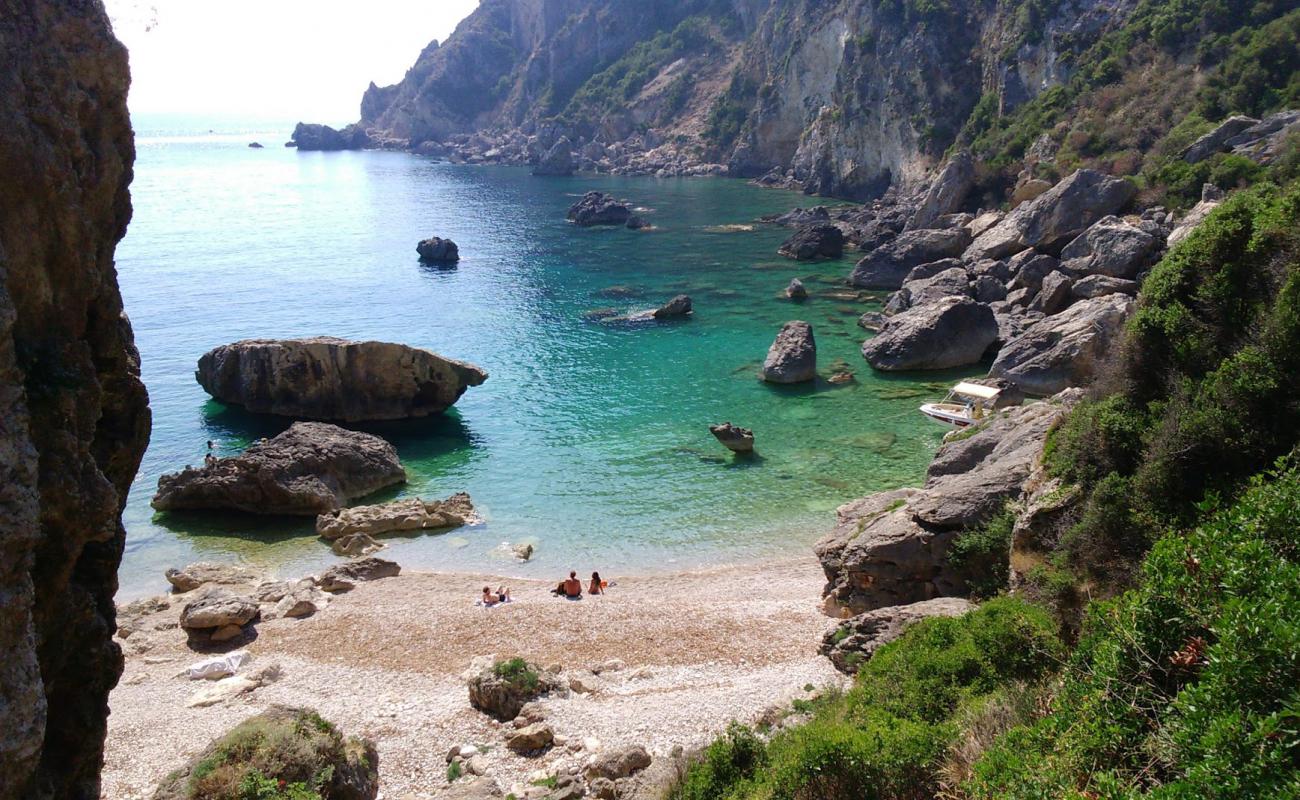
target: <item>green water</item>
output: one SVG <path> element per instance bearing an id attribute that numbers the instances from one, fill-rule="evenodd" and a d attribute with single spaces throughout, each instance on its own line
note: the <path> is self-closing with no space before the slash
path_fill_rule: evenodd
<path id="1" fill-rule="evenodd" d="M 532 178 L 525 170 L 444 165 L 401 153 L 300 153 L 282 149 L 248 150 L 245 137 L 141 139 L 133 194 L 136 212 L 117 263 L 154 407 L 154 436 L 128 504 L 122 597 L 160 590 L 162 569 L 196 559 L 250 561 L 293 576 L 335 560 L 308 522 L 227 514 L 156 515 L 147 505 L 160 474 L 201 461 L 209 438 L 230 454 L 288 424 L 211 402 L 193 380 L 194 361 L 211 346 L 244 338 L 327 334 L 404 342 L 477 363 L 492 375 L 441 419 L 366 427 L 394 441 L 411 477 L 405 488 L 379 498 L 470 492 L 487 522 L 448 534 L 392 539 L 385 555 L 413 568 L 553 577 L 571 568 L 613 575 L 725 563 L 805 550 L 833 524 L 835 506 L 863 494 L 918 482 L 944 430 L 915 411 L 922 398 L 939 396 L 955 375 L 885 377 L 871 372 L 861 357 L 857 315 L 878 305 L 833 297 L 852 260 L 797 265 L 774 254 L 786 231 L 752 223 L 760 215 L 808 203 L 808 198 L 721 179 Z M 772 386 L 756 380 L 757 369 L 782 322 L 804 318 L 815 327 L 822 380 L 801 388 Z M 633 200 L 658 230 L 578 229 L 563 219 L 575 196 L 595 188 Z M 694 319 L 666 324 L 610 325 L 583 318 L 598 308 L 645 309 L 683 291 L 695 300 Z M 754 429 L 759 457 L 737 460 L 712 439 L 707 425 L 726 420 Z M 422 266 L 413 251 L 416 240 L 435 234 L 456 239 L 464 259 L 454 269 Z M 533 563 L 515 563 L 502 549 L 503 542 L 536 544 Z M 785 300 L 782 289 L 798 275 L 814 296 L 802 305 Z M 824 378 L 847 365 L 857 381 L 836 387 Z"/>

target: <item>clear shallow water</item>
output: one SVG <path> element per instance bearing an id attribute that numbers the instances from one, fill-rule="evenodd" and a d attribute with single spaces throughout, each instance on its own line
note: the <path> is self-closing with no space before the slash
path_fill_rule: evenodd
<path id="1" fill-rule="evenodd" d="M 920 396 L 937 396 L 951 375 L 877 377 L 862 361 L 856 316 L 872 306 L 816 297 L 796 306 L 781 295 L 790 277 L 801 276 L 814 294 L 835 289 L 851 261 L 798 264 L 774 256 L 785 231 L 765 226 L 719 232 L 807 200 L 725 179 L 532 178 L 525 170 L 447 165 L 399 153 L 300 153 L 280 147 L 280 135 L 140 138 L 133 188 L 134 218 L 117 254 L 120 278 L 155 416 L 152 439 L 124 514 L 129 536 L 121 576 L 123 599 L 160 590 L 164 568 L 199 559 L 249 561 L 295 576 L 335 560 L 308 521 L 229 514 L 155 514 L 148 504 L 160 474 L 201 462 L 209 438 L 227 455 L 289 423 L 224 407 L 208 398 L 192 377 L 197 357 L 215 345 L 246 338 L 331 335 L 402 342 L 474 362 L 492 375 L 441 419 L 361 427 L 393 440 L 411 476 L 406 487 L 378 498 L 470 492 L 487 523 L 447 534 L 391 539 L 385 555 L 413 568 L 553 576 L 573 568 L 610 574 L 686 568 L 804 550 L 833 524 L 833 508 L 854 496 L 919 480 L 944 430 L 915 412 Z M 765 385 L 755 375 L 780 323 L 798 317 L 814 324 L 823 376 L 841 359 L 856 373 L 858 383 L 789 388 Z M 563 219 L 576 194 L 602 189 L 632 200 L 659 230 L 578 229 Z M 695 319 L 672 324 L 617 326 L 585 320 L 582 312 L 598 308 L 647 309 L 682 291 L 694 298 Z M 707 425 L 724 419 L 755 429 L 760 459 L 736 460 L 711 438 Z M 435 234 L 457 240 L 463 259 L 454 269 L 422 266 L 413 251 L 416 240 Z M 514 563 L 499 545 L 527 541 L 538 547 L 532 563 Z M 631 286 L 640 296 L 628 300 L 600 295 L 612 286 Z M 245 147 L 253 137 L 268 145 L 261 151 Z"/>

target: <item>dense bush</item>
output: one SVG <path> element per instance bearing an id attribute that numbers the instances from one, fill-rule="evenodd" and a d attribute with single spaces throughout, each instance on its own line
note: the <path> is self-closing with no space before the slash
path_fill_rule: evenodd
<path id="1" fill-rule="evenodd" d="M 1291 470 L 1258 478 L 1237 502 L 1218 512 L 1188 535 L 1170 534 L 1161 539 L 1144 562 L 1141 587 L 1115 601 L 1095 605 L 1049 715 L 1005 735 L 976 765 L 966 793 L 975 798 L 1137 797 L 1192 798 L 1296 797 L 1300 790 L 1300 539 L 1300 475 Z"/>
<path id="2" fill-rule="evenodd" d="M 964 568 L 973 576 L 966 581 L 973 599 L 985 599 L 991 597 L 1006 588 L 1009 576 L 1009 559 L 1015 516 L 1014 511 L 1007 509 L 975 528 L 964 531 L 955 539 L 947 553 L 947 558 L 950 565 L 960 570 Z"/>
<path id="3" fill-rule="evenodd" d="M 1038 681 L 1058 666 L 1064 652 L 1047 613 L 1017 599 L 999 598 L 962 617 L 930 619 L 911 627 L 901 639 L 879 649 L 859 671 L 856 684 L 847 694 L 816 706 L 810 723 L 777 733 L 768 743 L 735 726 L 692 766 L 673 795 L 678 800 L 715 800 L 719 798 L 787 798 L 795 800 L 848 797 L 887 800 L 933 798 L 946 754 L 959 733 L 954 717 L 998 698 L 1006 687 Z"/>
<path id="4" fill-rule="evenodd" d="M 1124 586 L 1130 570 L 1159 531 L 1193 522 L 1196 505 L 1211 493 L 1231 494 L 1244 480 L 1290 450 L 1300 438 L 1300 206 L 1300 183 L 1285 189 L 1265 184 L 1235 195 L 1154 269 L 1146 283 L 1120 359 L 1099 389 L 1112 395 L 1082 404 L 1053 436 L 1047 455 L 1054 473 L 1088 491 L 1082 519 L 1065 540 L 1069 561 L 1095 581 Z"/>

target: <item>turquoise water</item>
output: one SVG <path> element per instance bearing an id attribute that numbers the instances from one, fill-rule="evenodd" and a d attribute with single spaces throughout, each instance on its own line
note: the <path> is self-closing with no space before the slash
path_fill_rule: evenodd
<path id="1" fill-rule="evenodd" d="M 365 427 L 394 441 L 411 477 L 397 496 L 437 497 L 468 490 L 487 522 L 448 534 L 392 539 L 385 555 L 413 568 L 553 577 L 571 568 L 614 575 L 740 561 L 805 549 L 832 525 L 835 506 L 865 493 L 918 481 L 944 430 L 915 412 L 919 397 L 937 395 L 951 376 L 874 376 L 861 358 L 857 316 L 874 305 L 818 296 L 796 307 L 781 295 L 790 278 L 800 275 L 814 294 L 836 290 L 851 261 L 796 265 L 774 255 L 785 232 L 775 228 L 727 229 L 808 200 L 726 179 L 533 178 L 525 170 L 447 165 L 396 152 L 300 153 L 279 147 L 284 135 L 262 134 L 263 150 L 248 149 L 249 136 L 140 138 L 134 185 L 135 216 L 118 252 L 118 270 L 152 400 L 154 433 L 124 515 L 129 536 L 121 577 L 123 598 L 162 589 L 162 569 L 197 559 L 250 561 L 295 576 L 335 559 L 305 521 L 222 514 L 155 514 L 148 505 L 160 474 L 201 462 L 209 438 L 227 455 L 285 427 L 288 422 L 253 416 L 211 401 L 193 379 L 194 362 L 210 347 L 244 338 L 331 335 L 402 342 L 479 364 L 492 376 L 441 419 Z M 774 387 L 756 380 L 757 369 L 781 323 L 798 317 L 814 324 L 823 377 L 842 359 L 858 376 L 847 386 Z M 575 196 L 595 188 L 631 199 L 658 230 L 578 229 L 563 220 Z M 646 309 L 681 291 L 693 296 L 695 318 L 671 324 L 617 326 L 584 320 L 584 311 L 607 307 Z M 738 461 L 713 440 L 706 426 L 725 419 L 755 429 L 760 458 Z M 416 240 L 435 234 L 457 240 L 463 259 L 454 269 L 422 266 L 413 251 Z M 503 554 L 502 542 L 536 544 L 534 562 L 519 564 Z M 613 286 L 631 286 L 638 297 L 610 299 L 600 293 Z"/>

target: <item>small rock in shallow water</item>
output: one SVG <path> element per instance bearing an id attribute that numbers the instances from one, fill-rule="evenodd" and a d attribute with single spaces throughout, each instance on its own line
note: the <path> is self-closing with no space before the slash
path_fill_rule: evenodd
<path id="1" fill-rule="evenodd" d="M 710 425 L 710 431 L 721 444 L 733 452 L 740 453 L 748 453 L 754 450 L 754 435 L 752 430 L 736 426 L 729 422 L 725 422 L 719 425 Z"/>

